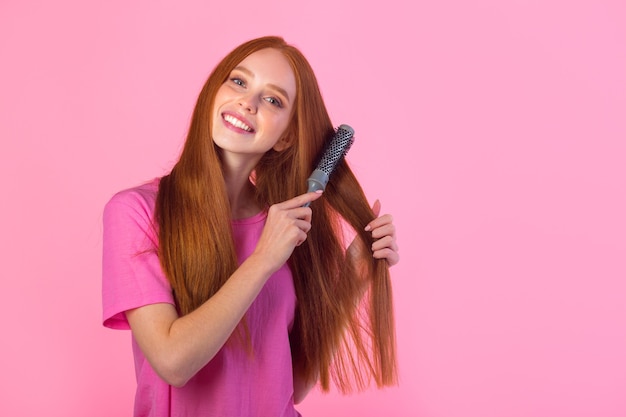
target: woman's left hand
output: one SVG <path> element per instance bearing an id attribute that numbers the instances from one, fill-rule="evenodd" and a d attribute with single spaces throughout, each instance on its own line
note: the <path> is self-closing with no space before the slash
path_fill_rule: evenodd
<path id="1" fill-rule="evenodd" d="M 364 230 L 371 232 L 372 236 L 375 240 L 371 248 L 374 258 L 379 259 L 386 259 L 390 266 L 397 264 L 399 261 L 398 247 L 396 241 L 396 233 L 391 214 L 386 214 L 379 217 L 381 206 L 380 200 L 376 200 L 372 208 L 376 218 L 369 223 Z"/>

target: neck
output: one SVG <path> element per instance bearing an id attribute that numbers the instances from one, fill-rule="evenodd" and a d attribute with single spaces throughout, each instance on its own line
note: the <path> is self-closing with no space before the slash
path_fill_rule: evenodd
<path id="1" fill-rule="evenodd" d="M 256 200 L 254 186 L 249 179 L 252 169 L 237 169 L 225 163 L 224 170 L 224 176 L 227 193 L 231 209 L 231 215 L 233 219 L 244 218 L 250 217 L 258 213 L 261 209 Z"/>

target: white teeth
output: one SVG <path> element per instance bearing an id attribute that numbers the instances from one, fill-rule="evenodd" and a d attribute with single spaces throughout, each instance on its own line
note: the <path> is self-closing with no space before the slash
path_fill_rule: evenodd
<path id="1" fill-rule="evenodd" d="M 253 129 L 238 119 L 230 115 L 225 115 L 224 118 L 227 122 L 234 126 L 247 131 L 249 132 Z"/>

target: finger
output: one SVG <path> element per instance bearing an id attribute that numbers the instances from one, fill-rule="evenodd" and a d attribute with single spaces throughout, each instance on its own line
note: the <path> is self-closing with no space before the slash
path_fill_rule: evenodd
<path id="1" fill-rule="evenodd" d="M 379 251 L 377 251 L 373 253 L 373 257 L 377 259 L 384 259 L 388 262 L 390 266 L 397 264 L 399 261 L 399 254 L 387 248 Z"/>
<path id="2" fill-rule="evenodd" d="M 384 216 L 378 217 L 370 222 L 366 227 L 365 230 L 368 231 L 378 228 L 386 224 L 390 224 L 393 223 L 393 217 L 389 214 L 385 214 Z"/>
<path id="3" fill-rule="evenodd" d="M 280 204 L 282 208 L 289 209 L 303 206 L 303 205 L 314 201 L 321 197 L 322 193 L 321 190 L 318 192 L 309 192 L 295 197 Z"/>
<path id="4" fill-rule="evenodd" d="M 283 241 L 289 242 L 289 245 L 300 245 L 307 238 L 307 234 L 311 227 L 310 223 L 305 221 L 296 219 L 291 221 L 290 224 L 279 232 L 279 236 L 274 236 L 276 242 L 285 240 Z"/>
<path id="5" fill-rule="evenodd" d="M 377 199 L 374 203 L 372 207 L 372 211 L 373 211 L 375 217 L 378 217 L 380 213 L 381 208 L 381 204 L 379 200 Z"/>
<path id="6" fill-rule="evenodd" d="M 299 231 L 296 242 L 296 246 L 300 246 L 308 237 L 308 233 L 311 229 L 311 223 L 303 220 L 298 220 L 296 224 L 296 225 L 299 229 Z"/>
<path id="7" fill-rule="evenodd" d="M 302 245 L 306 239 L 307 238 L 307 234 L 305 233 L 301 233 L 300 237 L 297 240 L 295 245 L 298 246 Z"/>
<path id="8" fill-rule="evenodd" d="M 388 223 L 376 228 L 372 230 L 372 237 L 376 239 L 383 238 L 381 237 L 388 236 L 395 236 L 395 227 L 393 223 Z"/>
<path id="9" fill-rule="evenodd" d="M 371 247 L 373 252 L 374 251 L 381 250 L 381 249 L 388 248 L 393 250 L 394 251 L 398 251 L 398 247 L 396 241 L 391 236 L 387 236 L 381 239 L 380 239 L 373 243 Z"/>
<path id="10" fill-rule="evenodd" d="M 288 212 L 288 216 L 292 218 L 293 219 L 304 220 L 308 222 L 311 222 L 311 217 L 313 213 L 313 212 L 310 207 L 295 207 L 297 208 L 290 209 Z"/>
<path id="11" fill-rule="evenodd" d="M 304 219 L 310 221 L 311 219 L 312 212 L 311 208 L 302 206 L 301 204 L 292 204 L 294 199 L 272 205 L 269 209 L 269 213 L 273 215 L 279 215 L 279 213 L 283 213 L 280 215 L 288 217 L 292 219 Z"/>
<path id="12" fill-rule="evenodd" d="M 307 233 L 311 230 L 312 226 L 310 222 L 311 221 L 303 220 L 297 220 L 295 224 L 300 230 L 306 234 Z"/>

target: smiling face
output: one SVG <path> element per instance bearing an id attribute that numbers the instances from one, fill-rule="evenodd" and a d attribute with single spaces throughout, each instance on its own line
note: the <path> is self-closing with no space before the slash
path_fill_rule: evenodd
<path id="1" fill-rule="evenodd" d="M 212 137 L 215 144 L 223 150 L 226 161 L 236 158 L 255 163 L 270 149 L 281 150 L 287 146 L 282 137 L 290 121 L 293 106 L 295 102 L 296 88 L 295 76 L 288 61 L 278 50 L 269 48 L 252 53 L 234 68 L 215 96 L 213 110 Z"/>

